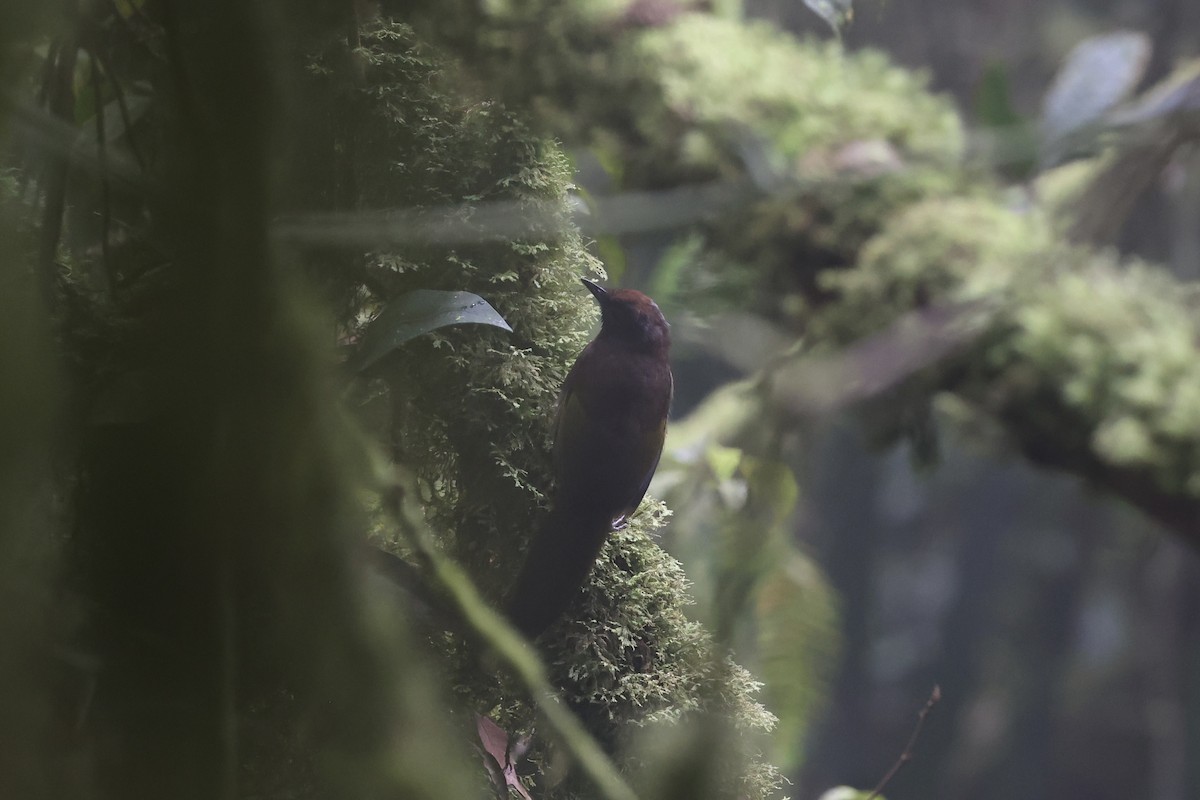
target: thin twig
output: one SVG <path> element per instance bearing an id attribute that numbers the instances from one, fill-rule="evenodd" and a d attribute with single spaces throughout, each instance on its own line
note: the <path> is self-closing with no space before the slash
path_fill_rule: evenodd
<path id="1" fill-rule="evenodd" d="M 238 610 L 233 572 L 233 557 L 227 539 L 222 539 L 222 556 L 216 578 L 216 602 L 220 617 L 220 681 L 221 727 L 220 731 L 221 761 L 219 785 L 220 789 L 219 800 L 233 800 L 241 795 L 238 790 L 239 769 L 238 692 L 239 677 L 238 632 Z"/>
<path id="2" fill-rule="evenodd" d="M 941 698 L 941 690 L 939 685 L 935 684 L 928 699 L 918 715 L 918 719 L 906 744 L 903 752 L 889 770 L 866 798 L 866 800 L 874 800 L 902 768 L 913 758 L 915 745 L 928 715 Z"/>
<path id="3" fill-rule="evenodd" d="M 90 50 L 91 79 L 95 109 L 96 131 L 101 189 L 101 245 L 102 263 L 111 299 L 116 300 L 116 280 L 110 255 L 111 201 L 111 187 L 107 166 L 107 151 L 104 110 L 100 72 L 95 52 Z"/>
<path id="4" fill-rule="evenodd" d="M 49 308 L 56 309 L 56 268 L 58 247 L 62 230 L 68 174 L 68 158 L 64 155 L 54 155 L 48 161 L 42 182 L 43 202 L 40 246 L 39 251 L 39 275 L 45 302 Z M 69 124 L 73 123 L 75 106 L 74 77 L 78 51 L 78 30 L 74 30 L 61 42 L 58 58 L 51 73 L 51 81 L 47 91 L 47 103 L 50 116 Z M 78 26 L 78 13 L 76 8 L 72 16 Z"/>
<path id="5" fill-rule="evenodd" d="M 54 78 L 57 61 L 62 44 L 61 40 L 54 40 L 49 43 L 46 56 L 42 66 L 41 79 L 35 97 L 35 103 L 37 108 L 46 108 L 50 104 L 50 99 L 53 95 Z"/>
<path id="6" fill-rule="evenodd" d="M 35 96 L 35 107 L 40 110 L 45 109 L 51 96 L 59 48 L 62 42 L 54 40 L 49 43 L 46 56 L 41 68 L 41 76 Z M 21 142 L 19 153 L 19 174 L 18 196 L 25 199 L 35 168 L 35 163 L 32 155 L 35 149 L 29 142 Z"/>

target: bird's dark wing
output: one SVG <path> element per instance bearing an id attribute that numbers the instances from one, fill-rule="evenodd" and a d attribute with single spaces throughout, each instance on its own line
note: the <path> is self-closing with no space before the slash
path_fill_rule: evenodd
<path id="1" fill-rule="evenodd" d="M 624 510 L 622 517 L 626 520 L 634 514 L 644 498 L 655 473 L 661 457 L 662 444 L 665 440 L 666 421 L 664 419 L 661 430 L 655 438 L 657 442 L 657 451 L 632 501 Z"/>
<path id="2" fill-rule="evenodd" d="M 643 458 L 653 450 L 653 458 L 649 462 L 646 473 L 630 503 L 625 509 L 622 515 L 626 520 L 634 514 L 644 498 L 650 484 L 657 469 L 665 439 L 667 424 L 667 412 L 673 399 L 673 376 L 668 372 L 667 376 L 670 385 L 665 408 L 657 429 L 653 434 L 645 437 L 646 447 L 646 453 Z"/>
<path id="3" fill-rule="evenodd" d="M 588 426 L 587 412 L 579 395 L 575 390 L 575 370 L 572 370 L 564 381 L 559 394 L 554 425 L 553 456 L 557 473 L 561 475 L 563 455 L 572 451 L 573 442 Z"/>
<path id="4" fill-rule="evenodd" d="M 554 457 L 559 503 L 572 506 L 579 512 L 602 514 L 611 522 L 624 519 L 635 511 L 645 494 L 658 463 L 664 440 L 672 387 L 669 369 L 631 369 L 626 353 L 614 355 L 589 346 L 580 357 L 563 385 L 556 417 Z M 666 381 L 665 391 L 647 391 L 647 387 L 660 386 Z"/>

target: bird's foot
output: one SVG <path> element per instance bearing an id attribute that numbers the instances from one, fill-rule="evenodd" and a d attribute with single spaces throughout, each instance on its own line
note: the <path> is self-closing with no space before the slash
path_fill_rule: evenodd
<path id="1" fill-rule="evenodd" d="M 627 515 L 622 515 L 611 521 L 611 528 L 613 532 L 623 530 L 629 526 L 629 520 Z"/>

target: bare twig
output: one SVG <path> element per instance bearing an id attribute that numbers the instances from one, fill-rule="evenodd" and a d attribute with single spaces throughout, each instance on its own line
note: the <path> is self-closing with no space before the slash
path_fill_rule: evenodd
<path id="1" fill-rule="evenodd" d="M 125 137 L 128 141 L 131 152 L 138 166 L 142 171 L 146 171 L 146 164 L 138 146 L 133 131 L 133 122 L 124 90 L 114 73 L 107 58 L 98 51 L 90 51 L 94 62 L 98 62 L 113 91 L 121 115 L 125 130 Z"/>
<path id="2" fill-rule="evenodd" d="M 95 52 L 89 50 L 91 80 L 95 110 L 96 131 L 101 189 L 101 222 L 102 226 L 100 242 L 103 267 L 111 299 L 116 299 L 116 281 L 110 253 L 111 205 L 111 188 L 107 165 L 107 150 L 103 95 L 99 68 Z"/>
<path id="3" fill-rule="evenodd" d="M 796 352 L 794 333 L 761 318 L 748 314 L 723 314 L 702 326 L 686 319 L 679 322 L 675 337 L 699 346 L 745 374 L 765 374 L 771 388 L 770 403 L 796 417 L 821 414 L 873 399 L 969 348 L 996 317 L 997 304 L 985 300 L 928 305 L 905 313 L 880 332 L 865 337 L 835 353 Z"/>
<path id="4" fill-rule="evenodd" d="M 914 757 L 914 748 L 922 729 L 926 718 L 933 708 L 941 700 L 941 690 L 939 685 L 935 684 L 924 706 L 918 714 L 918 718 L 902 753 L 893 765 L 867 797 L 866 800 L 874 800 L 895 776 Z"/>

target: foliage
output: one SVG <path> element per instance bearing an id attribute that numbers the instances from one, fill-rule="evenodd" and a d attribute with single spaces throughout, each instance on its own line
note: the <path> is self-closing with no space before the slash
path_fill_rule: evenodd
<path id="1" fill-rule="evenodd" d="M 34 733 L 11 774 L 15 795 L 45 787 L 50 736 L 66 732 L 75 764 L 97 763 L 111 793 L 228 794 L 233 786 L 269 797 L 404 792 L 420 797 L 469 791 L 461 744 L 465 708 L 492 713 L 512 733 L 533 733 L 533 781 L 543 797 L 587 795 L 582 776 L 561 777 L 553 738 L 539 729 L 530 684 L 488 670 L 474 638 L 438 634 L 423 644 L 383 593 L 361 589 L 357 544 L 368 527 L 390 549 L 410 550 L 365 463 L 378 446 L 416 481 L 406 500 L 489 600 L 502 597 L 549 492 L 549 424 L 559 384 L 596 320 L 576 278 L 605 274 L 571 219 L 572 164 L 552 138 L 592 151 L 619 190 L 735 185 L 740 203 L 714 220 L 692 209 L 664 282 L 747 305 L 807 338 L 751 382 L 720 393 L 681 428 L 662 470 L 682 527 L 705 545 L 673 537 L 704 597 L 696 622 L 687 612 L 693 585 L 655 541 L 669 512 L 649 500 L 628 530 L 613 536 L 574 612 L 542 641 L 552 682 L 617 764 L 650 792 L 767 798 L 782 785 L 775 762 L 794 767 L 835 646 L 835 604 L 823 577 L 789 539 L 802 491 L 794 470 L 796 421 L 779 400 L 794 353 L 826 355 L 938 311 L 958 330 L 955 346 L 888 388 L 902 414 L 946 391 L 1001 422 L 1030 458 L 1071 468 L 1170 519 L 1188 521 L 1200 488 L 1194 298 L 1153 267 L 1063 242 L 1043 212 L 1011 210 L 986 177 L 960 170 L 964 138 L 950 104 L 878 54 L 791 39 L 762 25 L 671 9 L 652 19 L 632 4 L 519 2 L 413 9 L 411 25 L 301 10 L 285 25 L 281 5 L 227 3 L 207 14 L 171 3 L 88 8 L 69 30 L 40 55 L 27 28 L 38 16 L 21 3 L 21 48 L 1 51 L 4 78 L 41 61 L 47 109 L 31 115 L 49 145 L 24 132 L 20 171 L 2 174 L 5 279 L 2 404 L 3 577 L 19 597 L 2 616 L 5 725 Z M 408 297 L 432 314 L 430 293 L 467 293 L 491 305 L 507 325 L 440 327 L 392 320 Z M 49 715 L 44 663 L 100 693 L 66 724 Z M 335 376 L 333 341 L 367 354 L 349 391 Z M 86 765 L 57 777 L 60 794 L 83 793 Z M 763 686 L 731 654 L 761 668 L 770 711 L 755 699 Z M 50 597 L 60 570 L 79 599 Z M 392 328 L 381 345 L 370 320 Z"/>
<path id="2" fill-rule="evenodd" d="M 327 371 L 331 350 L 323 315 L 268 243 L 279 103 L 263 5 L 219 4 L 195 16 L 175 6 L 143 18 L 131 7 L 91 7 L 73 24 L 90 26 L 91 82 L 76 84 L 78 29 L 71 27 L 45 52 L 49 117 L 30 111 L 24 116 L 56 134 L 41 141 L 25 130 L 22 184 L 40 200 L 39 257 L 6 260 L 6 280 L 30 284 L 10 296 L 28 304 L 10 341 L 15 358 L 5 361 L 6 385 L 32 386 L 38 407 L 64 409 L 57 434 L 13 407 L 2 423 L 30 445 L 11 450 L 35 485 L 29 518 L 3 530 L 6 545 L 32 536 L 64 546 L 51 568 L 38 568 L 53 599 L 39 638 L 4 635 L 30 663 L 8 685 L 43 701 L 50 720 L 30 727 L 25 765 L 3 772 L 5 781 L 27 780 L 22 796 L 229 796 L 241 792 L 305 797 L 399 791 L 418 797 L 467 787 L 447 766 L 460 760 L 430 669 L 396 612 L 370 603 L 359 586 L 350 544 L 365 521 L 353 492 L 363 477 Z M 154 103 L 136 137 L 153 143 L 128 183 L 115 186 L 116 163 L 132 144 L 95 151 L 73 147 L 76 127 L 126 80 L 148 80 Z M 120 58 L 95 71 L 109 45 Z M 42 377 L 57 367 L 64 378 L 51 388 Z M 77 84 L 90 87 L 89 103 L 74 93 Z M 54 335 L 38 318 L 53 311 Z M 68 191 L 75 209 L 62 217 Z"/>
<path id="3" fill-rule="evenodd" d="M 363 33 L 359 54 L 368 67 L 362 88 L 352 74 L 320 72 L 318 83 L 341 82 L 330 90 L 341 103 L 327 112 L 342 128 L 328 148 L 348 153 L 348 181 L 359 188 L 358 208 L 455 203 L 468 218 L 473 204 L 508 199 L 537 207 L 562 233 L 536 240 L 378 250 L 367 255 L 364 266 L 373 294 L 351 294 L 356 304 L 345 317 L 354 325 L 365 310 L 415 289 L 467 290 L 486 298 L 515 330 L 443 329 L 416 340 L 381 364 L 376 374 L 388 387 L 388 430 L 379 432 L 392 442 L 401 461 L 412 464 L 430 488 L 428 520 L 453 540 L 453 550 L 494 598 L 505 588 L 503 579 L 519 554 L 512 536 L 532 527 L 547 480 L 550 417 L 557 389 L 571 360 L 584 345 L 595 310 L 579 299 L 577 275 L 601 275 L 598 264 L 583 249 L 564 214 L 568 172 L 564 158 L 498 107 L 463 102 L 443 93 L 437 61 L 416 46 L 407 27 L 382 23 Z M 409 153 L 417 153 L 424 164 L 413 177 Z M 391 177 L 378 164 L 393 164 Z"/>
<path id="4" fill-rule="evenodd" d="M 778 424 L 767 409 L 760 387 L 737 382 L 711 394 L 691 415 L 675 424 L 669 434 L 665 458 L 655 485 L 681 510 L 669 534 L 671 551 L 677 553 L 698 585 L 699 615 L 715 632 L 716 637 L 745 656 L 764 681 L 766 705 L 780 718 L 772 740 L 774 759 L 787 769 L 802 763 L 807 726 L 821 706 L 821 698 L 837 649 L 835 598 L 817 566 L 792 543 L 791 530 L 797 511 L 799 488 L 777 442 L 764 443 L 756 434 Z"/>

